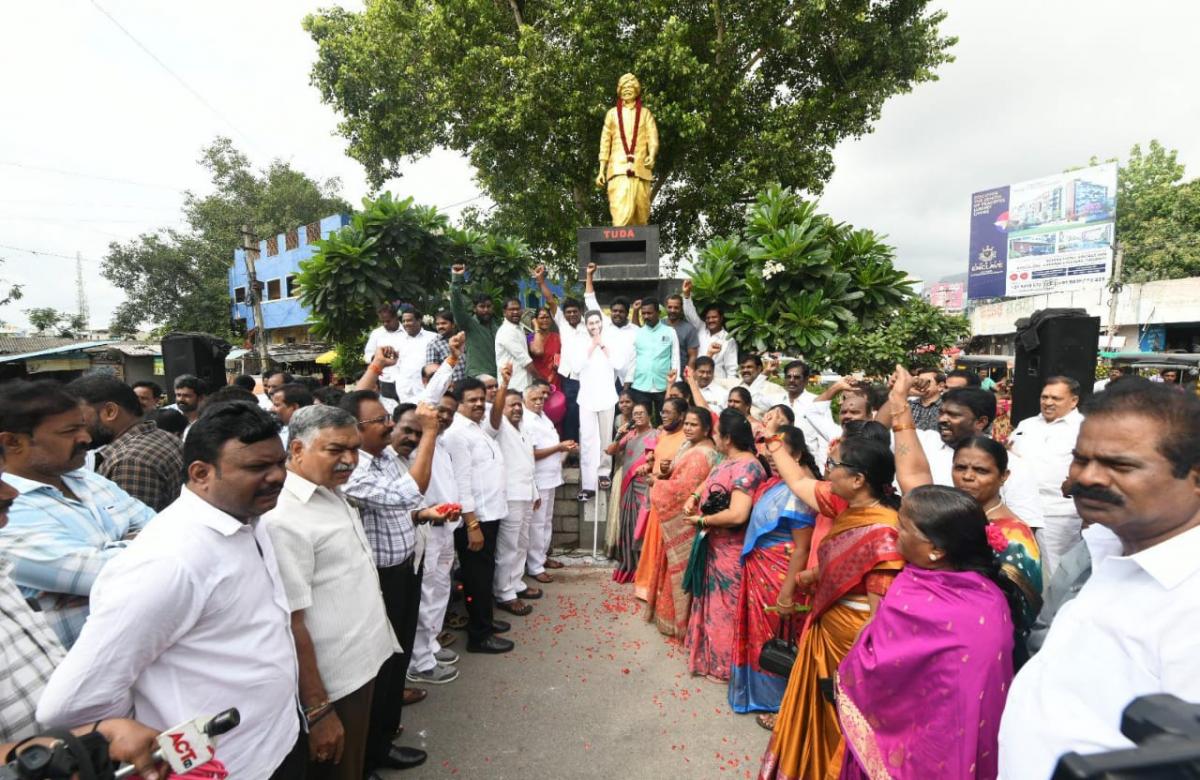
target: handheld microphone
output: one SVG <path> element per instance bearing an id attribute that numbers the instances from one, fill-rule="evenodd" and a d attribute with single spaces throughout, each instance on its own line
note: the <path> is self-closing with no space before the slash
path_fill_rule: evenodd
<path id="1" fill-rule="evenodd" d="M 182 774 L 213 760 L 218 737 L 230 731 L 240 724 L 240 712 L 235 708 L 231 708 L 211 717 L 199 717 L 180 724 L 162 733 L 157 737 L 158 749 L 151 755 L 156 762 L 166 762 L 174 774 Z M 131 777 L 137 772 L 133 766 L 124 766 L 113 775 L 118 779 Z"/>

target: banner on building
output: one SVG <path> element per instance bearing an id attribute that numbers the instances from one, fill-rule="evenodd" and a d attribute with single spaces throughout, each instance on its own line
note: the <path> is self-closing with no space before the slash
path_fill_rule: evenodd
<path id="1" fill-rule="evenodd" d="M 929 289 L 929 300 L 931 304 L 951 314 L 962 314 L 964 307 L 965 284 L 961 282 L 936 282 Z"/>
<path id="2" fill-rule="evenodd" d="M 1117 163 L 1106 164 L 973 193 L 971 201 L 970 254 L 967 289 L 967 298 L 1017 297 L 1104 285 L 1111 274 L 1116 210 Z"/>

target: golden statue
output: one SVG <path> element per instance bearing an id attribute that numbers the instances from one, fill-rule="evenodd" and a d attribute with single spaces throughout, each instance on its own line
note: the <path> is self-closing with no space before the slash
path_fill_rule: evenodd
<path id="1" fill-rule="evenodd" d="M 597 186 L 607 190 L 613 226 L 648 225 L 654 162 L 659 148 L 659 138 L 653 114 L 641 104 L 641 86 L 635 75 L 627 73 L 619 79 L 617 87 L 618 104 L 607 112 L 601 137 L 599 157 L 600 170 L 596 180 Z"/>

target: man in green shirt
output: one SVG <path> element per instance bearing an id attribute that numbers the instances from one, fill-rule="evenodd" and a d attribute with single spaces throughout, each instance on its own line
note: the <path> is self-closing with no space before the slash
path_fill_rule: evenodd
<path id="1" fill-rule="evenodd" d="M 493 302 L 489 296 L 483 293 L 476 294 L 472 312 L 468 312 L 466 296 L 464 292 L 466 267 L 462 264 L 455 264 L 451 270 L 451 310 L 455 320 L 466 334 L 467 341 L 466 362 L 468 376 L 477 377 L 482 374 L 497 375 L 495 359 L 495 337 L 501 323 L 493 316 Z"/>

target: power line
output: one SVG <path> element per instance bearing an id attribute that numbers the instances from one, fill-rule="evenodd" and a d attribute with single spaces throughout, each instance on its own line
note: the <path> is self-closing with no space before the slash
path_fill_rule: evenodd
<path id="1" fill-rule="evenodd" d="M 198 101 L 245 140 L 253 146 L 258 146 L 227 117 L 156 55 L 145 45 L 139 40 L 112 15 L 95 0 L 91 0 L 92 4 L 146 54 Z"/>
<path id="2" fill-rule="evenodd" d="M 0 165 L 36 171 L 54 173 L 60 175 L 92 179 L 117 183 L 131 184 L 139 186 L 169 190 L 182 194 L 187 192 L 167 185 L 144 182 L 128 179 L 86 173 L 44 166 L 30 165 L 24 163 L 0 160 Z"/>
<path id="3" fill-rule="evenodd" d="M 0 249 L 4 249 L 31 254 L 32 255 L 58 258 L 72 260 L 80 259 L 86 262 L 97 263 L 103 262 L 97 259 L 73 255 L 68 255 L 52 252 L 40 250 L 36 250 L 15 246 L 0 244 Z"/>
<path id="4" fill-rule="evenodd" d="M 435 207 L 439 210 L 443 210 L 457 207 L 480 199 L 486 197 L 486 193 L 481 193 L 473 197 L 462 201 Z"/>

